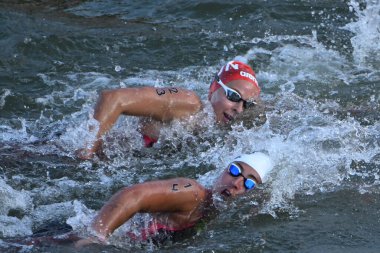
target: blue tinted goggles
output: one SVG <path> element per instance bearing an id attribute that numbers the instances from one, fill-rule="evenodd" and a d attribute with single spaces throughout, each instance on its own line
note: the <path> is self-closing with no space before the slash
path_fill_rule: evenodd
<path id="1" fill-rule="evenodd" d="M 244 179 L 244 185 L 247 190 L 251 190 L 252 189 L 256 186 L 256 182 L 251 178 L 247 178 L 242 174 L 242 170 L 240 166 L 236 163 L 232 162 L 229 166 L 229 168 L 228 169 L 231 176 L 236 177 L 242 176 Z"/>

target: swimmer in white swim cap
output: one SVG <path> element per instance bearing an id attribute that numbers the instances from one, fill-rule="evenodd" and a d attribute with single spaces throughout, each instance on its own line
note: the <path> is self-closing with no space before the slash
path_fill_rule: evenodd
<path id="1" fill-rule="evenodd" d="M 126 187 L 117 192 L 102 208 L 94 219 L 91 224 L 91 229 L 96 236 L 79 240 L 76 245 L 81 246 L 92 243 L 106 243 L 110 235 L 118 228 L 139 212 L 149 213 L 152 217 L 152 224 L 149 231 L 143 231 L 144 238 L 139 238 L 142 240 L 149 238 L 153 238 L 164 231 L 166 235 L 183 231 L 195 227 L 195 225 L 215 209 L 213 195 L 221 195 L 223 200 L 229 199 L 243 194 L 255 188 L 256 185 L 265 182 L 269 173 L 272 169 L 273 165 L 268 155 L 260 152 L 256 152 L 252 154 L 243 154 L 237 157 L 228 165 L 214 185 L 212 189 L 206 188 L 193 179 L 185 178 L 177 178 L 153 181 L 138 184 Z"/>
<path id="2" fill-rule="evenodd" d="M 233 197 L 240 194 L 244 193 L 245 191 L 253 189 L 256 185 L 266 182 L 269 172 L 273 169 L 273 164 L 269 156 L 261 152 L 256 152 L 252 154 L 243 154 L 235 158 L 228 166 L 222 174 L 217 181 L 214 186 L 214 191 L 220 194 L 224 197 Z"/>

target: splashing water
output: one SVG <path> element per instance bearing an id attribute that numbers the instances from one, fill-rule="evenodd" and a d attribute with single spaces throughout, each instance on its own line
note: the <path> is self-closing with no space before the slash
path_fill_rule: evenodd
<path id="1" fill-rule="evenodd" d="M 76 231 L 83 231 L 99 208 L 120 187 L 149 180 L 178 176 L 197 178 L 204 185 L 209 188 L 231 159 L 242 153 L 264 150 L 269 153 L 276 165 L 268 182 L 259 192 L 267 197 L 262 205 L 256 202 L 256 193 L 231 206 L 222 205 L 225 211 L 219 223 L 230 222 L 242 205 L 246 210 L 249 202 L 260 212 L 249 212 L 244 221 L 256 221 L 256 216 L 264 220 L 267 214 L 280 220 L 282 212 L 291 217 L 302 214 L 302 208 L 297 204 L 310 196 L 333 193 L 346 189 L 365 194 L 378 193 L 380 173 L 379 75 L 379 2 L 369 0 L 362 3 L 350 1 L 347 6 L 357 18 L 339 28 L 353 33 L 349 40 L 353 49 L 352 55 L 344 54 L 321 39 L 321 32 L 316 25 L 308 34 L 266 34 L 262 37 L 239 36 L 237 41 L 218 43 L 224 32 L 208 33 L 211 45 L 228 44 L 226 52 L 216 60 L 205 57 L 202 62 L 141 70 L 137 67 L 130 72 L 121 64 L 113 62 L 108 66 L 113 72 L 75 70 L 39 73 L 37 77 L 40 91 L 37 95 L 27 94 L 31 97 L 29 106 L 40 112 L 30 116 L 28 109 L 17 117 L 0 119 L 1 162 L 0 167 L 4 179 L 0 179 L 0 233 L 2 237 L 28 236 L 48 222 L 65 221 Z M 164 126 L 160 140 L 152 149 L 145 149 L 138 130 L 138 118 L 121 116 L 116 125 L 104 139 L 106 160 L 80 161 L 75 159 L 74 151 L 94 141 L 97 123 L 92 117 L 98 90 L 143 85 L 158 87 L 171 85 L 194 90 L 199 93 L 205 106 L 202 112 L 187 121 L 177 121 Z M 265 122 L 258 123 L 249 111 L 241 123 L 236 123 L 227 129 L 215 126 L 212 109 L 207 100 L 207 91 L 211 73 L 215 72 L 236 48 L 246 53 L 239 58 L 257 66 L 257 78 L 262 88 Z M 18 87 L 8 87 L 0 91 L 0 109 L 13 113 L 8 104 L 17 105 Z M 113 239 L 113 245 L 129 247 L 128 243 L 123 244 L 123 233 L 131 227 L 127 224 Z M 34 44 L 35 38 L 22 43 L 26 50 Z M 266 245 L 265 236 L 255 234 L 262 245 Z M 64 68 L 67 63 L 63 62 L 53 68 Z M 112 49 L 108 41 L 104 40 L 102 45 Z M 208 234 L 217 238 L 218 233 L 213 230 Z M 257 221 L 257 230 L 263 229 Z M 87 130 L 95 126 L 93 133 Z M 129 50 L 127 41 L 124 50 Z"/>
<path id="2" fill-rule="evenodd" d="M 355 63 L 359 65 L 359 67 L 370 67 L 372 71 L 378 72 L 379 67 L 380 63 L 379 59 L 380 55 L 380 6 L 379 1 L 375 0 L 370 0 L 366 1 L 366 6 L 362 9 L 357 1 L 352 0 L 349 2 L 350 10 L 354 12 L 358 19 L 356 22 L 353 22 L 346 25 L 342 28 L 349 30 L 355 34 L 351 39 L 351 42 L 354 49 L 354 57 Z"/>

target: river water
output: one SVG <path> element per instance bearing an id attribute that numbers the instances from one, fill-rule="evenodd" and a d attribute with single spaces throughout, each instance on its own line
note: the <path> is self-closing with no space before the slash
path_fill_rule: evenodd
<path id="1" fill-rule="evenodd" d="M 380 94 L 380 0 L 343 1 L 333 0 L 188 1 L 108 1 L 1 0 L 0 7 L 0 252 L 7 252 L 225 252 L 377 252 L 380 245 L 380 134 L 379 98 Z M 276 165 L 268 183 L 241 199 L 221 205 L 221 212 L 196 235 L 175 243 L 157 248 L 154 244 L 137 245 L 122 236 L 128 225 L 123 226 L 107 246 L 96 245 L 78 250 L 71 245 L 23 246 L 13 241 L 18 238 L 27 238 L 42 231 L 58 235 L 67 225 L 79 233 L 95 213 L 120 187 L 149 180 L 180 176 L 195 178 L 208 187 L 230 160 L 241 152 L 246 153 L 263 149 L 269 153 Z M 178 122 L 165 126 L 161 140 L 151 149 L 145 148 L 137 131 L 138 119 L 133 117 L 121 117 L 105 141 L 105 157 L 87 161 L 76 160 L 74 152 L 94 137 L 86 130 L 94 121 L 91 116 L 100 90 L 112 88 L 139 86 L 143 85 L 184 87 L 196 91 L 206 103 L 202 116 L 194 119 L 199 130 L 194 132 L 187 122 Z M 234 58 L 245 59 L 253 66 L 262 89 L 262 104 L 253 112 L 248 112 L 228 129 L 214 126 L 211 107 L 207 105 L 207 91 L 213 75 L 223 63 Z"/>

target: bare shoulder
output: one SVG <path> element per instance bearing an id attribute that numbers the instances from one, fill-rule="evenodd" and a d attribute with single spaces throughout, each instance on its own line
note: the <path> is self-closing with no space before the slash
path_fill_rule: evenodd
<path id="1" fill-rule="evenodd" d="M 200 99 L 197 93 L 191 90 L 186 89 L 182 88 L 174 87 L 161 87 L 157 88 L 158 87 L 154 88 L 157 95 L 163 97 L 168 96 L 176 98 L 185 99 L 185 101 L 189 101 L 195 103 L 200 103 Z"/>
<path id="2" fill-rule="evenodd" d="M 160 109 L 162 114 L 161 120 L 163 121 L 181 118 L 185 118 L 200 111 L 202 107 L 202 103 L 200 98 L 196 92 L 187 89 L 175 87 L 149 87 L 145 88 L 150 90 L 144 94 L 150 94 L 150 101 L 154 102 Z"/>
<path id="3" fill-rule="evenodd" d="M 185 193 L 189 194 L 190 193 L 191 195 L 195 194 L 197 195 L 202 194 L 207 191 L 206 188 L 196 181 L 197 180 L 192 179 L 179 177 L 180 178 L 175 178 L 164 180 L 159 180 L 142 183 L 141 186 L 144 190 L 164 193 L 172 195 L 172 194 L 176 194 L 180 193 L 181 194 Z"/>
<path id="4" fill-rule="evenodd" d="M 136 97 L 141 97 L 150 96 L 151 98 L 156 97 L 156 99 L 173 99 L 179 102 L 192 104 L 201 106 L 201 102 L 200 98 L 196 92 L 187 89 L 175 87 L 151 87 L 145 86 L 143 87 L 139 87 L 121 88 L 109 90 L 105 90 L 101 91 L 101 95 L 106 96 L 118 96 L 122 97 L 127 96 L 129 99 L 131 96 Z"/>
<path id="5" fill-rule="evenodd" d="M 99 111 L 106 105 L 107 107 L 116 108 L 117 112 L 127 115 L 142 116 L 147 116 L 159 121 L 170 121 L 174 119 L 185 118 L 200 111 L 202 104 L 198 95 L 193 91 L 181 88 L 171 87 L 137 87 L 133 88 L 122 88 L 111 90 L 105 90 L 101 93 L 99 105 Z"/>
<path id="6" fill-rule="evenodd" d="M 193 97 L 196 99 L 199 99 L 198 95 L 194 92 L 194 91 L 182 88 L 176 87 L 156 87 L 146 86 L 142 86 L 140 87 L 128 87 L 124 88 L 108 89 L 102 90 L 101 93 L 117 93 L 121 94 L 126 93 L 138 91 L 139 92 L 153 92 L 157 95 L 159 96 L 170 95 L 184 95 L 188 96 Z"/>
<path id="7" fill-rule="evenodd" d="M 195 191 L 201 190 L 201 191 L 205 189 L 202 185 L 195 180 L 194 179 L 184 178 L 175 178 L 173 179 L 165 180 L 168 184 L 172 186 L 172 188 L 171 186 L 172 191 L 188 191 L 197 190 Z"/>
<path id="8" fill-rule="evenodd" d="M 200 111 L 202 107 L 202 103 L 200 98 L 196 92 L 189 90 L 181 88 L 169 87 L 171 88 L 160 88 L 160 90 L 157 90 L 157 94 L 162 94 L 158 95 L 162 97 L 166 94 L 168 96 L 164 98 L 169 102 L 167 107 L 168 111 L 168 115 L 173 118 L 178 118 L 187 117 L 192 114 L 196 113 Z M 166 92 L 163 95 L 162 92 Z"/>

